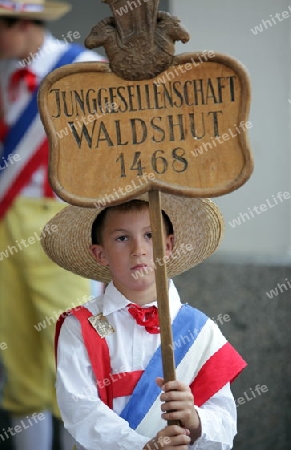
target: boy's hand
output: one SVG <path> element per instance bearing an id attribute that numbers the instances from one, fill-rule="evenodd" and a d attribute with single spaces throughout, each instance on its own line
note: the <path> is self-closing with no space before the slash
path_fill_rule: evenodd
<path id="1" fill-rule="evenodd" d="M 190 443 L 189 431 L 176 425 L 172 425 L 164 428 L 164 429 L 157 433 L 156 437 L 150 441 L 144 446 L 143 450 L 188 450 L 188 446 Z"/>
<path id="2" fill-rule="evenodd" d="M 199 417 L 194 407 L 194 397 L 189 387 L 178 381 L 172 381 L 165 383 L 162 378 L 157 378 L 156 381 L 159 387 L 164 391 L 160 397 L 162 403 L 161 407 L 162 413 L 162 418 L 167 421 L 172 420 L 179 420 L 182 426 L 190 431 L 191 441 L 191 445 L 201 434 L 201 426 Z"/>

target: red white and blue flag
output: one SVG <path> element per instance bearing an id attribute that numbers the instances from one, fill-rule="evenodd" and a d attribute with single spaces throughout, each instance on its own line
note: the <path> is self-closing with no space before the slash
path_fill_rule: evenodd
<path id="1" fill-rule="evenodd" d="M 173 335 L 173 341 L 176 369 L 176 378 L 191 387 L 194 397 L 195 405 L 201 406 L 229 382 L 233 381 L 246 366 L 245 362 L 222 334 L 217 325 L 200 311 L 188 305 L 183 305 L 172 325 Z M 162 369 L 161 348 L 159 347 L 152 358 L 136 386 L 126 406 L 120 416 L 128 421 L 131 428 L 142 434 L 146 432 L 148 436 L 155 435 L 157 430 L 162 429 L 165 424 L 161 417 L 160 402 L 160 389 L 155 382 L 156 377 L 163 377 Z"/>

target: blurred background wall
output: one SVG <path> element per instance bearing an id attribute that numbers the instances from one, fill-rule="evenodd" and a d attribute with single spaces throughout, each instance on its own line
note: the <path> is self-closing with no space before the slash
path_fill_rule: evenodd
<path id="1" fill-rule="evenodd" d="M 248 183 L 237 191 L 221 198 L 217 202 L 223 211 L 226 221 L 226 235 L 219 252 L 229 257 L 268 262 L 275 261 L 279 264 L 291 261 L 291 198 L 248 220 L 245 215 L 246 222 L 234 228 L 228 223 L 254 207 L 272 200 L 272 195 L 276 196 L 281 191 L 291 193 L 291 182 L 290 119 L 291 105 L 288 101 L 291 97 L 290 62 L 291 12 L 288 8 L 291 3 L 287 0 L 205 0 L 201 1 L 185 0 L 181 1 L 171 0 L 170 5 L 171 12 L 179 17 L 191 33 L 191 40 L 187 45 L 177 44 L 177 53 L 205 49 L 229 54 L 243 63 L 249 71 L 252 88 L 252 99 L 250 120 L 254 126 L 250 130 L 250 139 L 255 161 L 255 171 Z M 288 10 L 290 17 L 280 21 L 274 15 Z M 251 30 L 261 25 L 263 31 L 258 31 L 256 36 Z M 271 15 L 274 19 L 270 27 L 266 20 L 272 20 Z M 264 19 L 267 28 L 261 23 Z"/>

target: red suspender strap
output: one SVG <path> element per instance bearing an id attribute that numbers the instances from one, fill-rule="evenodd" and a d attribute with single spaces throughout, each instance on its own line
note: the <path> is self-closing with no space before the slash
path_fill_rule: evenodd
<path id="1" fill-rule="evenodd" d="M 124 372 L 112 374 L 111 372 L 109 351 L 106 339 L 101 337 L 91 325 L 87 319 L 93 315 L 84 307 L 78 307 L 61 315 L 56 324 L 55 345 L 55 349 L 56 361 L 57 359 L 57 349 L 59 336 L 62 324 L 68 315 L 73 314 L 79 321 L 81 326 L 83 338 L 97 383 L 98 391 L 100 399 L 108 406 L 112 409 L 113 403 L 113 398 L 130 396 L 132 393 L 143 372 L 143 371 Z"/>
<path id="2" fill-rule="evenodd" d="M 72 314 L 79 320 L 81 327 L 83 338 L 88 354 L 97 382 L 98 393 L 100 398 L 111 410 L 113 406 L 112 388 L 110 376 L 111 372 L 109 350 L 105 338 L 101 338 L 97 332 L 88 321 L 88 318 L 92 316 L 92 313 L 84 307 L 78 307 L 65 314 L 62 314 L 56 325 L 55 350 L 57 350 L 58 339 L 60 332 L 60 330 L 66 316 Z"/>

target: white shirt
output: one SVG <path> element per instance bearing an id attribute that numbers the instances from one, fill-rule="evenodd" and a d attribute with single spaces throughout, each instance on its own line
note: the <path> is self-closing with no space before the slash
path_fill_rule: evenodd
<path id="1" fill-rule="evenodd" d="M 96 387 L 96 382 L 83 340 L 79 322 L 74 316 L 70 316 L 65 319 L 59 338 L 58 350 L 57 381 L 56 385 L 58 402 L 65 425 L 76 441 L 78 450 L 142 450 L 145 444 L 155 436 L 142 436 L 130 428 L 127 422 L 118 416 L 126 404 L 129 397 L 115 398 L 113 402 L 113 410 L 111 410 L 99 399 Z M 126 307 L 130 302 L 110 283 L 106 290 L 105 294 L 83 305 L 95 315 L 102 312 L 116 331 L 106 338 L 110 355 L 112 373 L 128 372 L 145 369 L 154 352 L 160 344 L 160 334 L 150 334 L 130 316 Z M 188 449 L 195 450 L 228 450 L 232 448 L 233 439 L 236 433 L 236 406 L 228 383 L 201 407 L 195 406 L 200 418 L 202 427 L 202 436 Z M 175 318 L 181 306 L 180 298 L 173 282 L 170 280 L 169 291 L 171 321 Z"/>
<path id="2" fill-rule="evenodd" d="M 1 110 L 3 108 L 4 118 L 7 125 L 12 125 L 14 124 L 29 101 L 31 95 L 24 82 L 22 83 L 19 90 L 19 94 L 16 101 L 11 101 L 8 94 L 8 86 L 11 75 L 17 70 L 25 66 L 29 68 L 37 77 L 38 83 L 51 71 L 52 67 L 56 64 L 60 57 L 66 50 L 69 46 L 63 41 L 56 40 L 50 33 L 46 33 L 43 44 L 33 58 L 29 57 L 29 65 L 25 61 L 13 60 L 4 60 L 0 61 L 0 92 Z M 20 195 L 25 197 L 36 198 L 43 198 L 43 181 L 48 168 L 42 167 L 37 170 L 33 175 L 29 184 L 21 191 Z M 103 57 L 92 51 L 84 49 L 73 62 L 96 61 L 100 61 L 105 59 Z"/>

